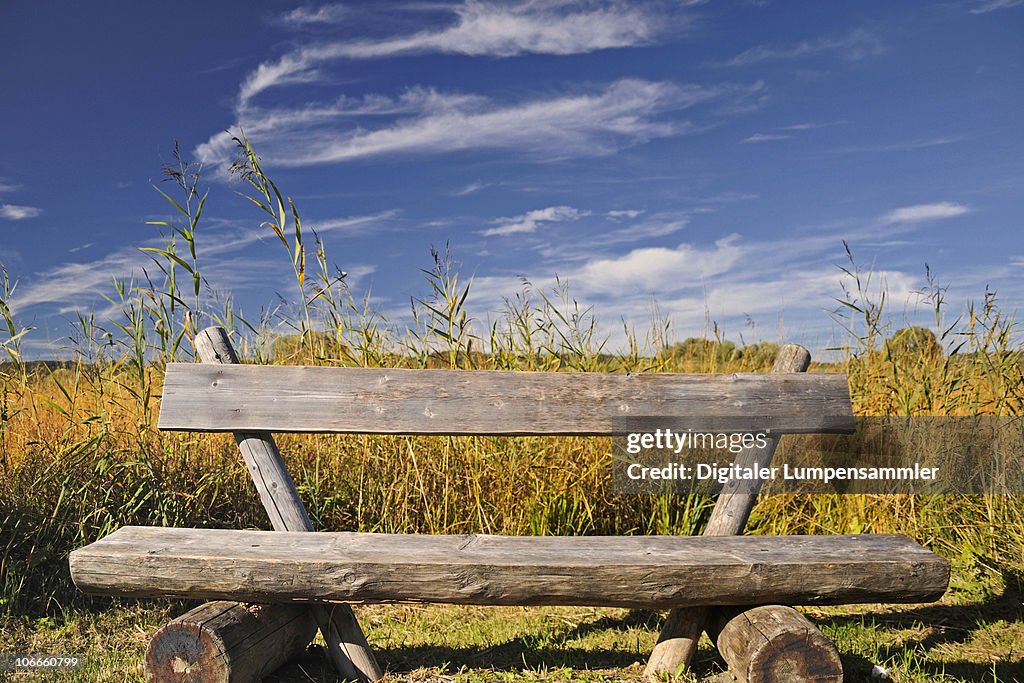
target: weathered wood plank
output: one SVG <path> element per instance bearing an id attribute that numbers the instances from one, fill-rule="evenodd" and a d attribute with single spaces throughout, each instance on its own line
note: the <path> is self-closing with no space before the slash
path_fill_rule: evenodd
<path id="1" fill-rule="evenodd" d="M 765 605 L 742 611 L 735 608 L 719 608 L 709 627 L 709 634 L 739 683 L 843 683 L 843 668 L 839 654 L 834 645 L 805 617 L 790 607 L 779 605 Z"/>
<path id="2" fill-rule="evenodd" d="M 377 369 L 282 366 L 168 364 L 159 423 L 161 429 L 205 431 L 244 431 L 338 433 L 561 435 L 607 435 L 613 433 L 613 418 L 653 416 L 702 418 L 739 417 L 779 433 L 820 433 L 851 432 L 854 427 L 846 375 L 839 373 L 769 375 L 765 373 L 703 375 L 663 373 L 635 374 Z"/>
<path id="3" fill-rule="evenodd" d="M 276 531 L 313 532 L 313 527 L 271 434 L 267 432 L 236 432 L 234 436 L 272 526 Z M 346 605 L 336 605 L 330 611 L 319 605 L 313 605 L 312 614 L 326 641 L 328 655 L 337 671 L 350 680 L 372 681 L 381 678 L 383 674 L 350 607 Z M 238 365 L 238 360 L 226 331 L 218 326 L 203 329 L 196 337 L 196 350 L 206 367 L 226 368 Z"/>
<path id="4" fill-rule="evenodd" d="M 949 563 L 905 537 L 884 535 L 752 537 L 545 537 L 392 535 L 343 532 L 305 533 L 126 527 L 70 555 L 71 575 L 84 592 L 130 596 L 176 596 L 268 602 L 331 600 L 350 602 L 408 601 L 489 605 L 572 605 L 659 608 L 694 605 L 795 604 L 830 604 L 864 602 L 924 602 L 939 598 L 948 584 Z"/>
<path id="5" fill-rule="evenodd" d="M 303 652 L 317 629 L 307 605 L 245 605 L 233 602 L 218 601 L 203 604 L 163 626 L 154 635 L 146 651 L 145 664 L 147 680 L 153 683 L 247 683 L 260 680 Z"/>
<path id="6" fill-rule="evenodd" d="M 674 674 L 681 665 L 688 666 L 696 652 L 700 636 L 710 616 L 711 610 L 705 605 L 683 610 L 672 610 L 669 614 L 646 666 L 645 675 L 652 676 L 661 673 Z M 732 479 L 722 488 L 711 516 L 703 532 L 704 536 L 732 536 L 741 534 L 757 499 L 762 480 L 746 481 Z M 789 344 L 780 348 L 772 369 L 773 374 L 807 372 L 811 359 L 810 354 L 803 346 Z M 779 438 L 770 438 L 765 449 L 752 448 L 744 449 L 733 462 L 741 467 L 769 467 L 779 442 Z"/>

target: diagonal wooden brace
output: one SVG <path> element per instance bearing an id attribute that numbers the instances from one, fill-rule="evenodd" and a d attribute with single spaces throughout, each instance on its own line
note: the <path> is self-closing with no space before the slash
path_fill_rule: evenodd
<path id="1" fill-rule="evenodd" d="M 670 610 L 645 670 L 646 675 L 653 676 L 659 673 L 673 674 L 682 666 L 688 666 L 694 656 L 700 636 L 712 615 L 712 609 L 705 607 Z M 730 536 L 742 533 L 758 495 L 762 481 L 741 482 L 734 479 L 727 482 L 719 496 L 703 535 L 710 536 Z M 781 347 L 772 369 L 773 373 L 806 372 L 810 362 L 810 352 L 798 345 L 792 344 Z M 768 438 L 767 448 L 747 448 L 736 457 L 735 464 L 741 467 L 769 467 L 780 438 Z"/>
<path id="2" fill-rule="evenodd" d="M 234 433 L 238 446 L 275 531 L 313 531 L 312 525 L 271 434 L 264 432 Z M 382 677 L 383 673 L 372 652 L 350 605 L 312 605 L 311 609 L 315 620 L 326 642 L 330 658 L 335 669 L 349 680 L 374 681 Z M 218 326 L 201 330 L 196 339 L 196 350 L 203 363 L 235 364 L 239 362 L 226 331 Z"/>

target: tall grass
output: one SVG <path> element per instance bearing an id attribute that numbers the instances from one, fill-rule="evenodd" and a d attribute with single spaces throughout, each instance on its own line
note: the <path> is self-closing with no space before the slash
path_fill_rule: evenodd
<path id="1" fill-rule="evenodd" d="M 4 273 L 0 304 L 6 361 L 0 368 L 0 614 L 43 615 L 91 602 L 74 590 L 67 572 L 67 552 L 128 523 L 182 526 L 266 527 L 266 520 L 230 437 L 158 432 L 155 427 L 164 364 L 193 357 L 191 341 L 200 324 L 226 324 L 246 361 L 352 366 L 618 372 L 724 372 L 768 370 L 777 347 L 765 343 L 738 347 L 713 334 L 675 344 L 670 322 L 654 307 L 647 331 L 625 328 L 626 352 L 608 353 L 592 311 L 580 305 L 563 283 L 549 293 L 524 282 L 498 319 L 486 327 L 467 306 L 472 283 L 461 276 L 449 249 L 434 251 L 423 271 L 428 295 L 412 299 L 412 322 L 400 326 L 352 295 L 319 237 L 305 229 L 294 201 L 267 177 L 259 158 L 243 136 L 237 170 L 255 193 L 249 197 L 263 221 L 256 229 L 267 231 L 284 246 L 295 278 L 294 298 L 260 321 L 248 321 L 204 279 L 195 242 L 206 201 L 198 169 L 179 158 L 166 174 L 179 197 L 158 190 L 177 218 L 155 223 L 165 233 L 165 246 L 151 250 L 155 276 L 118 282 L 111 297 L 121 314 L 109 323 L 81 314 L 65 342 L 72 359 L 59 363 L 26 362 L 20 345 L 28 333 L 9 306 L 15 284 Z M 589 438 L 465 438 L 377 436 L 283 436 L 278 443 L 315 524 L 320 529 L 444 533 L 477 531 L 513 534 L 698 534 L 713 502 L 697 495 L 622 496 L 611 492 L 609 441 Z M 849 332 L 839 363 L 811 367 L 846 370 L 857 414 L 1022 414 L 1022 362 L 1016 327 L 992 295 L 948 321 L 940 287 L 921 293 L 935 307 L 935 329 L 899 333 L 891 328 L 883 299 L 873 295 L 869 277 L 851 259 L 836 318 Z M 972 571 L 980 567 L 1016 581 L 1024 572 L 1024 511 L 1009 497 L 784 496 L 767 497 L 755 510 L 750 529 L 764 533 L 897 531 L 917 537 Z"/>

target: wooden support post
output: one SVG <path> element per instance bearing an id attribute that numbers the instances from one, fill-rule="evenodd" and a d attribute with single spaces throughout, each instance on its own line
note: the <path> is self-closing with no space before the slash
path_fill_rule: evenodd
<path id="1" fill-rule="evenodd" d="M 737 608 L 718 608 L 708 627 L 708 632 L 739 683 L 843 683 L 843 669 L 839 654 L 834 645 L 804 616 L 792 608 L 779 605 L 766 605 L 743 611 Z"/>
<path id="2" fill-rule="evenodd" d="M 266 432 L 235 433 L 236 441 L 275 531 L 314 531 L 311 523 L 271 434 Z M 352 680 L 374 681 L 382 677 L 383 673 L 372 652 L 351 608 L 347 605 L 324 606 L 315 604 L 312 608 L 314 618 L 324 637 L 332 663 L 340 674 Z M 225 330 L 219 327 L 210 327 L 201 331 L 196 337 L 196 350 L 203 363 L 235 364 L 239 362 Z"/>
<path id="3" fill-rule="evenodd" d="M 682 666 L 688 666 L 696 651 L 698 642 L 710 615 L 710 609 L 706 607 L 684 609 L 672 609 L 668 616 L 644 672 L 649 676 L 661 673 L 673 674 Z M 742 533 L 756 500 L 761 484 L 760 480 L 748 481 L 731 480 L 723 487 L 704 533 L 707 536 L 728 536 Z M 786 373 L 805 372 L 810 365 L 810 353 L 802 346 L 792 344 L 781 347 L 772 368 L 772 373 Z M 763 449 L 752 448 L 741 451 L 734 462 L 741 467 L 769 467 L 780 438 L 769 438 L 767 447 Z"/>
<path id="4" fill-rule="evenodd" d="M 160 628 L 153 637 L 146 652 L 145 663 L 147 680 L 153 683 L 247 683 L 260 680 L 303 652 L 315 633 L 317 627 L 307 607 L 298 605 L 247 605 L 234 602 L 218 601 L 203 604 Z"/>

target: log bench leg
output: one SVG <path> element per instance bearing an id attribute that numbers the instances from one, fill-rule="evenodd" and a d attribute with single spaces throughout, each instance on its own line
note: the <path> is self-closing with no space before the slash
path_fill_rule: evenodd
<path id="1" fill-rule="evenodd" d="M 260 680 L 303 652 L 318 628 L 305 605 L 250 605 L 217 600 L 201 605 L 161 627 L 152 638 L 145 654 L 146 678 L 152 683 L 247 683 Z"/>
<path id="2" fill-rule="evenodd" d="M 312 525 L 271 433 L 234 433 L 239 449 L 275 531 L 313 531 Z M 363 681 L 374 681 L 384 676 L 349 605 L 326 606 L 315 605 L 307 608 L 324 637 L 329 657 L 338 673 L 350 680 Z M 197 334 L 195 344 L 197 354 L 203 363 L 220 364 L 234 364 L 239 362 L 226 331 L 220 327 L 209 327 Z"/>
<path id="3" fill-rule="evenodd" d="M 776 605 L 767 605 L 744 610 L 737 608 L 722 608 L 714 610 L 714 616 L 708 626 L 709 634 L 739 683 L 843 683 L 842 664 L 835 646 L 805 617 L 791 607 Z"/>
<path id="4" fill-rule="evenodd" d="M 706 607 L 695 607 L 687 609 L 674 609 L 669 612 L 654 649 L 647 662 L 645 673 L 649 677 L 659 673 L 674 675 L 681 666 L 688 666 L 695 656 L 699 640 L 710 613 L 710 609 Z"/>
<path id="5" fill-rule="evenodd" d="M 670 611 L 645 670 L 647 676 L 663 673 L 674 674 L 682 667 L 688 666 L 696 652 L 698 640 L 706 625 L 710 612 L 707 608 L 690 608 L 685 610 L 675 609 Z M 741 534 L 757 499 L 758 487 L 752 482 L 742 482 L 731 480 L 723 487 L 704 533 L 707 536 L 729 536 Z M 810 353 L 800 345 L 791 344 L 781 347 L 772 369 L 772 373 L 788 373 L 805 372 L 810 365 Z M 735 462 L 742 467 L 769 466 L 778 444 L 779 438 L 770 438 L 765 449 L 749 448 L 738 454 Z"/>

